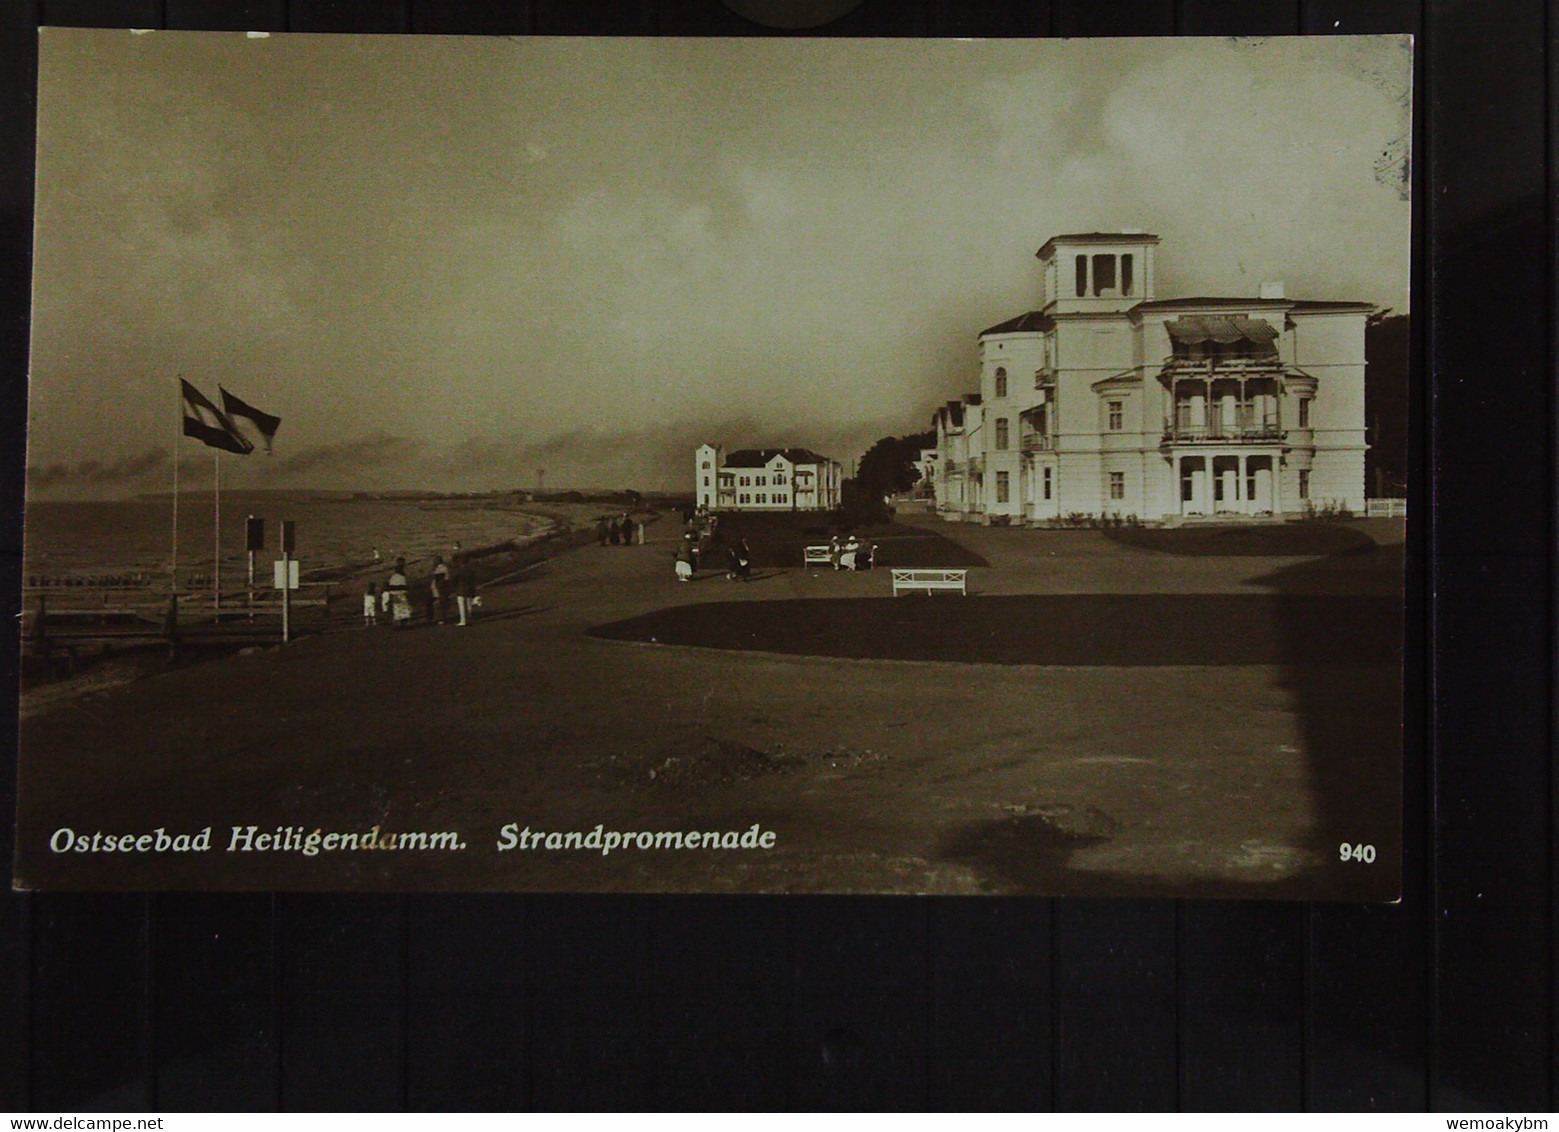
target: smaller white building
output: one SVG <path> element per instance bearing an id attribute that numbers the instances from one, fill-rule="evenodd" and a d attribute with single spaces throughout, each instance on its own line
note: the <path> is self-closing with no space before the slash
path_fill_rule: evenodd
<path id="1" fill-rule="evenodd" d="M 713 511 L 825 511 L 837 508 L 841 503 L 842 467 L 838 462 L 804 448 L 743 449 L 726 453 L 721 445 L 704 444 L 695 450 L 695 494 L 698 507 Z"/>

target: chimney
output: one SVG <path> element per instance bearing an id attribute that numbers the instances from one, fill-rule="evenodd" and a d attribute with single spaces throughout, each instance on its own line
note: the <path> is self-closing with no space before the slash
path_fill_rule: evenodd
<path id="1" fill-rule="evenodd" d="M 1282 299 L 1286 298 L 1284 281 L 1262 281 L 1259 286 L 1259 299 Z"/>

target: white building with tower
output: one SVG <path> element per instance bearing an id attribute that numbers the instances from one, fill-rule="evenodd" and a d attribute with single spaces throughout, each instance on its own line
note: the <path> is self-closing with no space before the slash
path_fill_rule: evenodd
<path id="1" fill-rule="evenodd" d="M 720 445 L 704 444 L 695 450 L 695 492 L 698 508 L 714 511 L 800 511 L 831 510 L 840 506 L 843 475 L 840 463 L 805 448 L 742 449 L 726 453 Z"/>
<path id="2" fill-rule="evenodd" d="M 936 507 L 946 517 L 985 522 L 1041 523 L 1077 516 L 1134 516 L 1144 521 L 1292 514 L 1335 507 L 1363 513 L 1365 492 L 1365 329 L 1372 303 L 1287 299 L 1282 283 L 1263 283 L 1256 297 L 1158 298 L 1155 285 L 1160 238 L 1142 231 L 1058 235 L 1042 246 L 1043 306 L 989 328 L 979 335 L 980 389 L 937 409 Z"/>

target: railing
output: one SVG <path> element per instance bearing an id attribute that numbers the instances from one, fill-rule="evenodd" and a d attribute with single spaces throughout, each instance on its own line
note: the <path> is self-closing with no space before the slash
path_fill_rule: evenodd
<path id="1" fill-rule="evenodd" d="M 1365 503 L 1365 517 L 1380 518 L 1402 518 L 1407 516 L 1407 500 L 1403 498 L 1366 498 Z"/>
<path id="2" fill-rule="evenodd" d="M 165 618 L 173 597 L 177 597 L 176 609 L 185 617 L 209 618 L 218 611 L 223 616 L 281 610 L 280 591 L 262 584 L 252 589 L 236 586 L 217 595 L 209 589 L 184 586 L 175 591 L 163 584 L 133 587 L 111 586 L 23 586 L 24 607 L 46 609 L 48 617 L 98 620 L 135 617 L 159 622 Z M 289 603 L 294 607 L 327 607 L 351 588 L 338 581 L 303 581 L 294 590 Z"/>
<path id="3" fill-rule="evenodd" d="M 1284 439 L 1284 431 L 1276 423 L 1266 422 L 1243 425 L 1226 425 L 1219 423 L 1204 425 L 1179 425 L 1173 422 L 1165 422 L 1161 445 L 1208 443 L 1278 443 Z"/>
<path id="4" fill-rule="evenodd" d="M 1163 370 L 1178 376 L 1227 372 L 1248 373 L 1252 371 L 1258 371 L 1274 377 L 1281 377 L 1283 368 L 1277 354 L 1258 357 L 1191 358 L 1172 355 L 1164 360 Z"/>
<path id="5" fill-rule="evenodd" d="M 1036 433 L 1030 433 L 1022 436 L 1020 442 L 1022 452 L 1050 451 L 1054 446 L 1054 439 L 1051 435 Z"/>

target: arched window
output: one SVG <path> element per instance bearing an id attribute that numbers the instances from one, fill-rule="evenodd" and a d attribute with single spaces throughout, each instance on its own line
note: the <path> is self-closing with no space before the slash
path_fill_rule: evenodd
<path id="1" fill-rule="evenodd" d="M 1007 396 L 1007 373 L 1004 367 L 998 367 L 995 372 L 995 396 L 998 398 L 1003 398 Z"/>

